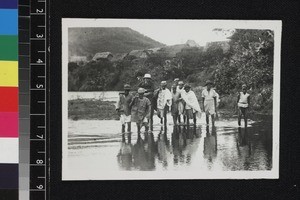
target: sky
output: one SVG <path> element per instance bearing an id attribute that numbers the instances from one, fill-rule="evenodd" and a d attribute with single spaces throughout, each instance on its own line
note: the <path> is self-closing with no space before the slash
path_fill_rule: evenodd
<path id="1" fill-rule="evenodd" d="M 227 38 L 230 34 L 228 35 L 229 32 L 225 32 L 228 34 L 222 34 L 218 32 L 212 30 L 219 27 L 213 27 L 206 23 L 199 23 L 199 21 L 192 20 L 188 21 L 176 21 L 172 20 L 166 21 L 161 20 L 157 21 L 146 20 L 141 23 L 129 23 L 128 27 L 141 33 L 142 34 L 167 45 L 181 44 L 186 42 L 188 40 L 193 40 L 200 45 L 203 46 L 208 42 L 217 41 L 221 41 L 228 40 Z"/>
<path id="2" fill-rule="evenodd" d="M 203 47 L 207 42 L 228 40 L 227 37 L 231 35 L 235 29 L 268 29 L 273 30 L 275 26 L 275 29 L 281 32 L 281 23 L 278 27 L 278 21 L 272 20 L 177 20 L 155 19 L 157 20 L 149 19 L 86 19 L 63 18 L 63 28 L 66 32 L 68 27 L 128 27 L 159 42 L 169 45 L 180 44 L 184 43 L 188 40 L 193 40 Z M 224 32 L 220 32 L 216 33 L 213 29 L 217 29 L 228 30 Z"/>

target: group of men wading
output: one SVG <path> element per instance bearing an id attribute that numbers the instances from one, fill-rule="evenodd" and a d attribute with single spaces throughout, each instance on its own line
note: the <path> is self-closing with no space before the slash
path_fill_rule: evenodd
<path id="1" fill-rule="evenodd" d="M 197 118 L 201 118 L 201 114 L 202 112 L 197 98 L 195 94 L 191 89 L 190 84 L 185 84 L 177 78 L 175 79 L 170 91 L 167 87 L 167 81 L 162 81 L 159 88 L 155 90 L 154 85 L 150 74 L 145 74 L 142 81 L 138 85 L 137 95 L 133 96 L 130 92 L 131 88 L 128 84 L 124 84 L 124 92 L 119 93 L 119 99 L 117 103 L 116 109 L 120 116 L 120 120 L 122 124 L 122 133 L 124 133 L 126 124 L 127 124 L 127 131 L 131 133 L 131 122 L 136 122 L 137 126 L 137 131 L 139 134 L 143 125 L 146 131 L 153 130 L 153 120 L 154 110 L 156 110 L 157 115 L 160 119 L 160 123 L 166 127 L 167 123 L 167 113 L 171 111 L 174 125 L 183 123 L 189 125 L 191 120 L 193 120 L 193 124 L 196 125 Z M 206 113 L 206 123 L 209 124 L 209 116 L 211 116 L 213 126 L 215 121 L 214 117 L 217 113 L 217 103 L 218 95 L 212 87 L 212 81 L 207 81 L 205 85 L 207 87 L 202 92 L 202 99 L 204 112 Z M 243 88 L 243 92 L 239 93 L 238 104 L 241 108 L 239 114 L 239 126 L 240 124 L 240 115 L 243 114 L 245 118 L 245 124 L 246 122 L 246 109 L 249 104 L 249 94 L 244 92 L 244 85 Z"/>

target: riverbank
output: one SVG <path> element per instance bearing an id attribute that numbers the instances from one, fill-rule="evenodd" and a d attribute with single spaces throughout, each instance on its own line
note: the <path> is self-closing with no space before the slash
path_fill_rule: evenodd
<path id="1" fill-rule="evenodd" d="M 102 120 L 117 120 L 120 118 L 119 117 L 115 109 L 116 109 L 115 105 L 116 101 L 106 101 L 91 99 L 77 99 L 75 100 L 69 100 L 68 103 L 68 118 L 74 120 L 84 120 L 82 119 L 89 120 L 93 119 Z"/>

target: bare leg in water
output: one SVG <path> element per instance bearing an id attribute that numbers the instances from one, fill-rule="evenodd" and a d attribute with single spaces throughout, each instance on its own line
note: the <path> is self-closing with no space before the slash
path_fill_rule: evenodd
<path id="1" fill-rule="evenodd" d="M 131 130 L 131 122 L 128 122 L 127 125 L 127 130 L 130 134 Z"/>

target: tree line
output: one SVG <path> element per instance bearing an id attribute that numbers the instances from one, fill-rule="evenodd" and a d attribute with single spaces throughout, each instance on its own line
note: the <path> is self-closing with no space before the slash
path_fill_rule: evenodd
<path id="1" fill-rule="evenodd" d="M 104 60 L 97 62 L 90 62 L 80 67 L 75 63 L 69 63 L 69 75 L 68 79 L 69 85 L 69 91 L 99 91 L 122 90 L 124 84 L 128 83 L 134 87 L 139 83 L 137 77 L 142 76 L 146 73 L 150 73 L 152 75 L 155 85 L 158 86 L 161 80 L 167 80 L 171 85 L 173 78 L 179 78 L 189 83 L 193 86 L 204 85 L 205 81 L 209 79 L 213 81 L 217 90 L 220 95 L 228 95 L 236 93 L 242 84 L 247 84 L 250 89 L 257 90 L 262 89 L 261 93 L 268 93 L 266 98 L 270 99 L 272 94 L 273 72 L 274 31 L 269 30 L 253 30 L 237 29 L 229 39 L 227 50 L 219 43 L 213 43 L 205 49 L 202 47 L 192 47 L 184 48 L 174 57 L 170 58 L 167 52 L 162 51 L 148 55 L 146 58 L 138 58 L 130 57 L 114 62 Z"/>

